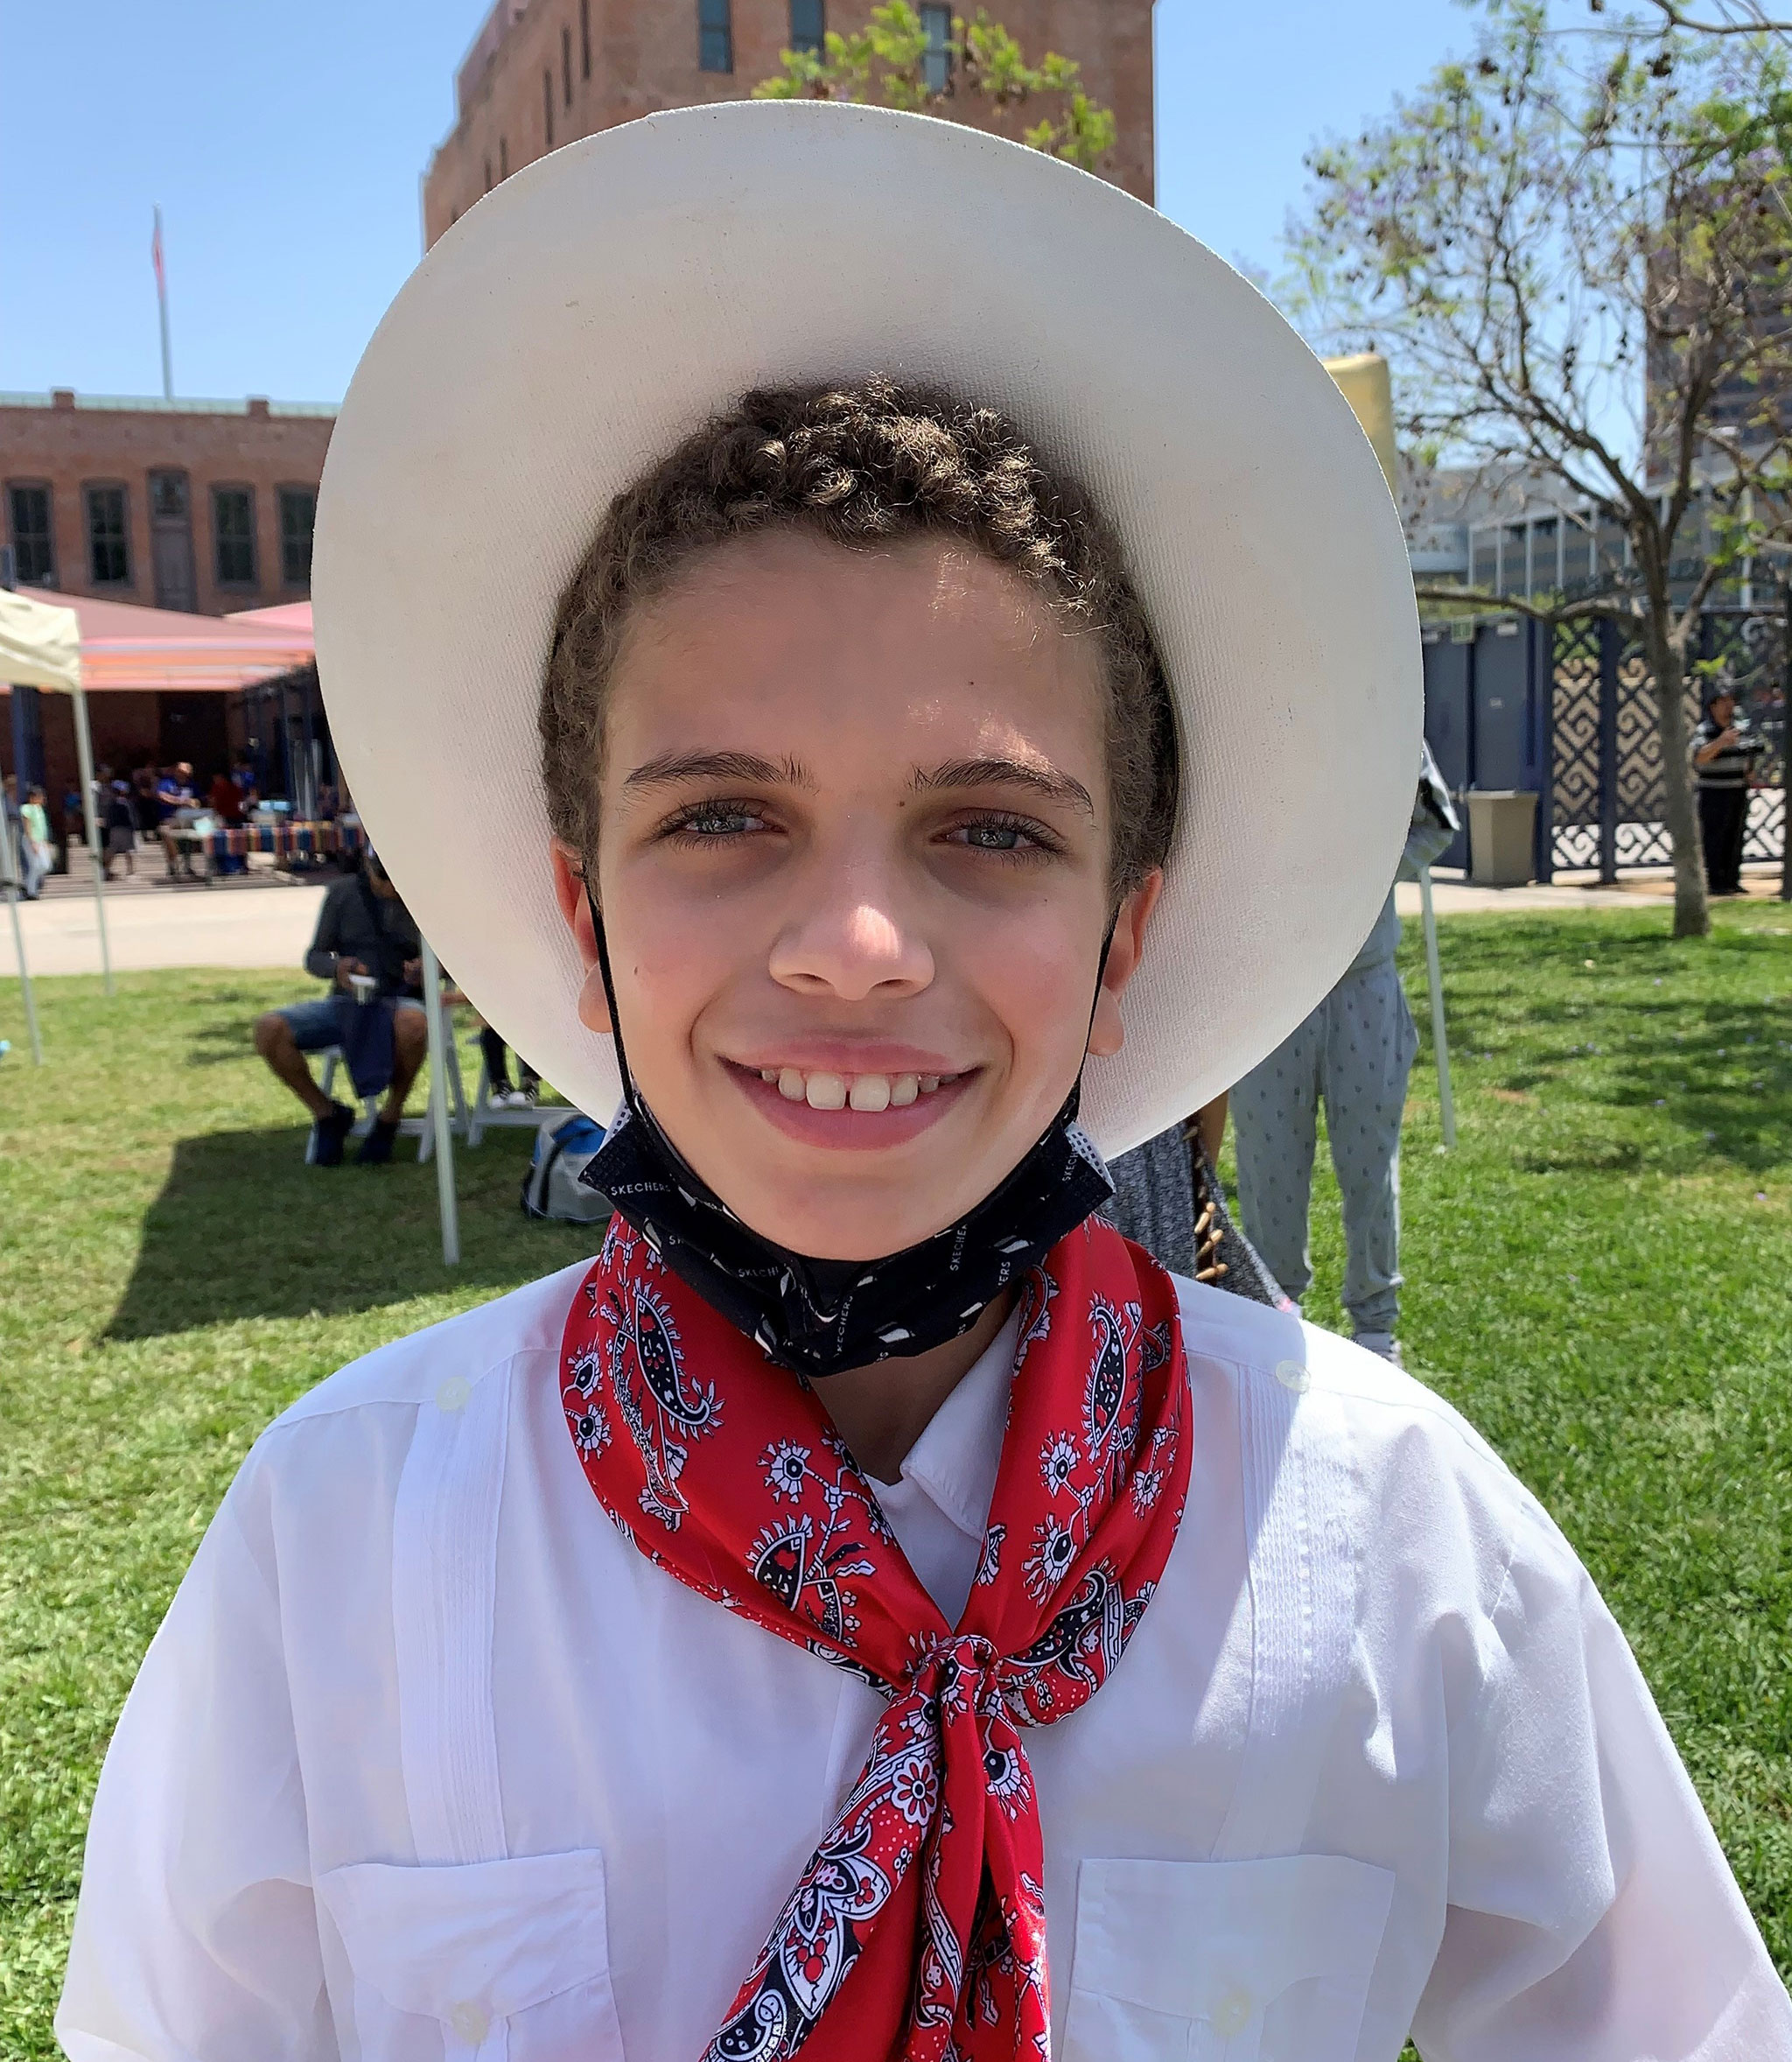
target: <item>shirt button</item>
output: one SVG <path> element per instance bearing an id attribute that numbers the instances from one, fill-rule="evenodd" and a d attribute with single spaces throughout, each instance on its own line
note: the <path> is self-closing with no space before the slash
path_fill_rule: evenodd
<path id="1" fill-rule="evenodd" d="M 1215 2002 L 1210 2016 L 1211 2023 L 1221 2037 L 1229 2037 L 1241 2032 L 1248 2026 L 1253 2015 L 1254 2001 L 1249 1994 L 1239 1988 L 1233 1988 L 1223 1994 Z"/>
<path id="2" fill-rule="evenodd" d="M 438 1386 L 434 1399 L 438 1408 L 447 1413 L 457 1413 L 465 1407 L 471 1395 L 471 1385 L 465 1377 L 456 1375 L 444 1378 Z"/>
<path id="3" fill-rule="evenodd" d="M 1297 1394 L 1306 1392 L 1311 1386 L 1311 1372 L 1304 1364 L 1294 1360 L 1284 1360 L 1277 1363 L 1274 1371 L 1276 1378 L 1285 1388 Z"/>
<path id="4" fill-rule="evenodd" d="M 457 2039 L 472 2047 L 478 2047 L 484 2040 L 490 2026 L 490 2016 L 485 2007 L 476 2001 L 468 2000 L 455 2003 L 449 2013 L 449 2024 Z"/>

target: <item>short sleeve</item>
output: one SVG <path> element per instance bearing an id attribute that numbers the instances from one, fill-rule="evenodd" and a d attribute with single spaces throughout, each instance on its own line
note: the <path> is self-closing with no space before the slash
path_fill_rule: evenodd
<path id="1" fill-rule="evenodd" d="M 1531 1513 L 1490 1619 L 1480 1628 L 1475 1695 L 1452 1715 L 1448 1910 L 1443 1941 L 1413 2023 L 1413 2039 L 1429 2062 L 1792 2062 L 1792 2008 L 1625 1638 L 1572 1553 L 1539 1511 Z"/>
<path id="2" fill-rule="evenodd" d="M 284 1661 L 271 1546 L 256 1550 L 253 1489 L 240 1476 L 208 1532 L 144 1660 L 111 1740 L 91 1815 L 80 1901 L 56 2033 L 71 2062 L 118 2062 L 128 2056 L 163 2062 L 322 2062 L 338 2053 L 328 2009 L 310 1873 L 304 1805 Z"/>

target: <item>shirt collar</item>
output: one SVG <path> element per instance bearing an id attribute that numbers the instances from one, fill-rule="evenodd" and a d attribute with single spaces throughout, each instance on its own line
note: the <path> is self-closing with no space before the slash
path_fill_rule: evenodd
<path id="1" fill-rule="evenodd" d="M 900 1478 L 916 1485 L 959 1531 L 974 1541 L 981 1541 L 986 1528 L 1004 1440 L 1019 1322 L 1018 1308 L 989 1346 L 944 1401 L 901 1464 Z"/>

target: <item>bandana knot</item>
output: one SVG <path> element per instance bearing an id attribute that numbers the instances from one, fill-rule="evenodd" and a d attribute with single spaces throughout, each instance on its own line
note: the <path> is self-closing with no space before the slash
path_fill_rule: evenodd
<path id="1" fill-rule="evenodd" d="M 1183 1427 L 1187 1378 L 1173 1284 L 1147 1255 L 1094 1219 L 1075 1229 L 1021 1279 L 1008 1420 L 978 1567 L 959 1625 L 949 1627 L 902 1554 L 870 1482 L 853 1462 L 815 1391 L 775 1366 L 619 1217 L 570 1314 L 562 1348 L 563 1399 L 577 1454 L 602 1506 L 654 1563 L 692 1589 L 866 1681 L 886 1698 L 863 1770 L 789 1897 L 703 2062 L 854 2062 L 872 2053 L 916 2062 L 1012 2062 L 1048 2051 L 1050 2019 L 1040 1812 L 1021 1729 L 1054 1722 L 1088 1702 L 1117 1665 L 1161 1578 L 1180 1522 L 1191 1464 Z"/>

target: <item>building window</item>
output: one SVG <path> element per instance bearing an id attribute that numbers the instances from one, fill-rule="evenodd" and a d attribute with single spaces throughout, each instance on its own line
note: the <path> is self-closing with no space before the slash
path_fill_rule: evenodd
<path id="1" fill-rule="evenodd" d="M 583 81 L 589 81 L 592 74 L 592 50 L 590 13 L 590 0 L 580 0 L 579 14 L 580 25 L 581 75 Z"/>
<path id="2" fill-rule="evenodd" d="M 570 109 L 572 103 L 571 32 L 570 26 L 563 25 L 562 36 L 563 85 L 564 107 Z"/>
<path id="3" fill-rule="evenodd" d="M 313 531 L 317 495 L 313 488 L 299 487 L 284 487 L 277 489 L 281 547 L 283 583 L 290 586 L 308 586 L 311 579 Z"/>
<path id="4" fill-rule="evenodd" d="M 91 581 L 94 586 L 128 585 L 130 580 L 126 490 L 122 485 L 88 486 L 85 495 Z"/>
<path id="5" fill-rule="evenodd" d="M 14 557 L 14 578 L 18 586 L 55 586 L 51 489 L 46 484 L 10 484 L 8 496 L 11 543 Z"/>
<path id="6" fill-rule="evenodd" d="M 214 487 L 212 493 L 214 540 L 215 577 L 220 586 L 253 587 L 256 583 L 252 489 L 245 487 Z"/>
<path id="7" fill-rule="evenodd" d="M 923 81 L 928 93 L 944 93 L 949 85 L 952 70 L 951 35 L 952 9 L 947 4 L 923 4 L 920 9 L 921 25 L 927 38 L 927 47 L 922 61 Z"/>
<path id="8" fill-rule="evenodd" d="M 824 46 L 825 26 L 825 0 L 790 0 L 790 48 L 794 52 L 821 54 Z"/>
<path id="9" fill-rule="evenodd" d="M 545 140 L 545 149 L 550 152 L 554 148 L 554 112 L 552 71 L 544 69 L 542 75 Z"/>
<path id="10" fill-rule="evenodd" d="M 699 0 L 699 67 L 707 72 L 727 74 L 733 72 L 731 0 Z"/>

